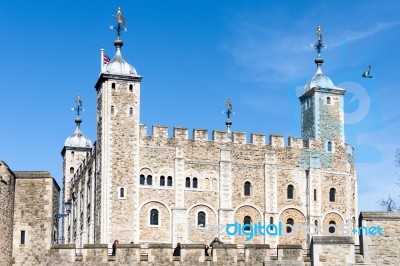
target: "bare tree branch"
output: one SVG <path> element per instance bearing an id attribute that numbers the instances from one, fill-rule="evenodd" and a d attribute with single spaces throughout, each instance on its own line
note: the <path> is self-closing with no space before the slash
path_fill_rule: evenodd
<path id="1" fill-rule="evenodd" d="M 382 199 L 378 201 L 378 203 L 385 211 L 389 211 L 390 212 L 399 210 L 395 201 L 391 198 L 390 194 L 389 194 L 387 199 Z"/>

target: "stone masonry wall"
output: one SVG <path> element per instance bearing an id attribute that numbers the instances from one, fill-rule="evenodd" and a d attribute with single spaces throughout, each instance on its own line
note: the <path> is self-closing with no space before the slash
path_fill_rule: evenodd
<path id="1" fill-rule="evenodd" d="M 312 242 L 312 257 L 313 265 L 316 266 L 324 265 L 325 266 L 350 265 L 355 265 L 355 252 L 354 241 L 352 237 L 336 236 L 314 236 Z"/>
<path id="2" fill-rule="evenodd" d="M 15 194 L 14 222 L 13 237 L 13 265 L 43 265 L 43 260 L 45 259 L 44 252 L 50 249 L 55 228 L 57 228 L 54 213 L 58 208 L 59 187 L 48 172 L 14 172 L 16 177 Z M 25 241 L 21 244 L 21 232 L 25 231 Z M 57 191 L 57 197 L 52 196 Z"/>
<path id="3" fill-rule="evenodd" d="M 400 212 L 361 212 L 359 219 L 359 227 L 363 226 L 368 229 L 368 232 L 363 228 L 360 239 L 360 248 L 361 252 L 364 257 L 364 263 L 371 265 L 400 265 Z M 381 232 L 383 235 L 379 235 L 378 226 L 382 228 Z M 376 229 L 370 230 L 375 227 Z"/>
<path id="4" fill-rule="evenodd" d="M 14 203 L 15 183 L 15 177 L 13 173 L 4 162 L 0 160 L 0 251 L 0 265 L 3 266 L 11 265 L 12 259 L 12 246 L 13 224 Z"/>
<path id="5" fill-rule="evenodd" d="M 305 215 L 308 210 L 304 207 L 307 203 L 307 178 L 306 171 L 310 165 L 301 163 L 305 158 L 309 161 L 313 151 L 319 153 L 323 147 L 322 143 L 312 142 L 309 147 L 303 148 L 302 140 L 291 138 L 290 147 L 284 146 L 283 136 L 270 136 L 271 145 L 263 145 L 259 143 L 251 143 L 245 144 L 245 138 L 243 134 L 236 138 L 242 143 L 228 143 L 222 140 L 207 141 L 207 132 L 203 130 L 194 130 L 195 137 L 202 133 L 202 139 L 192 140 L 188 138 L 187 128 L 174 128 L 174 137 L 168 137 L 168 129 L 164 126 L 154 126 L 152 134 L 148 137 L 145 126 L 141 124 L 140 155 L 141 174 L 146 176 L 151 175 L 153 179 L 153 184 L 138 185 L 140 191 L 139 196 L 140 206 L 150 201 L 160 202 L 170 210 L 174 209 L 175 187 L 175 151 L 178 146 L 182 152 L 184 168 L 183 178 L 189 177 L 191 182 L 190 187 L 184 187 L 184 206 L 187 217 L 186 221 L 197 221 L 196 213 L 191 212 L 190 208 L 203 205 L 207 210 L 211 209 L 215 212 L 219 213 L 221 187 L 220 189 L 221 150 L 229 150 L 231 167 L 228 174 L 232 180 L 232 197 L 223 199 L 225 204 L 231 202 L 233 214 L 227 223 L 234 222 L 243 223 L 244 216 L 250 216 L 253 222 L 269 222 L 270 217 L 274 217 L 285 224 L 287 218 L 293 218 L 295 223 L 306 223 Z M 348 213 L 354 217 L 354 198 L 349 202 L 344 200 L 348 192 L 346 189 L 347 183 L 345 175 L 338 175 L 335 171 L 350 171 L 354 166 L 348 164 L 347 159 L 334 164 L 329 164 L 329 169 L 320 169 L 317 163 L 312 170 L 312 177 L 325 180 L 319 183 L 310 180 L 311 194 L 314 188 L 317 190 L 317 202 L 310 194 L 311 215 L 319 218 L 321 222 L 328 209 L 332 210 L 342 216 Z M 266 154 L 275 154 L 276 160 L 273 179 L 264 177 L 270 173 L 265 173 L 265 164 L 268 164 Z M 174 185 L 161 187 L 159 181 L 161 176 L 172 175 Z M 335 186 L 337 191 L 335 203 L 326 202 L 329 190 L 329 186 Z M 186 240 L 192 243 L 204 243 L 204 236 L 193 236 L 186 231 Z M 298 209 L 300 215 L 283 218 L 278 216 L 286 216 L 284 211 L 289 208 Z M 270 195 L 265 193 L 275 186 L 265 181 L 270 182 L 276 182 L 276 197 L 270 203 Z M 306 238 L 298 236 L 291 240 L 287 237 L 282 243 L 292 243 L 300 240 L 304 246 Z M 289 184 L 294 185 L 294 199 L 287 199 L 287 188 Z M 244 196 L 244 184 L 247 180 L 251 183 L 251 191 L 250 196 Z M 337 158 L 347 158 L 347 150 L 337 149 Z M 256 244 L 265 243 L 263 236 L 256 236 L 250 242 Z M 266 211 L 267 206 L 277 210 L 273 216 Z M 244 243 L 242 237 L 235 237 L 234 243 Z M 193 188 L 193 177 L 198 179 L 198 188 Z M 218 215 L 214 225 L 220 224 Z M 141 225 L 141 230 L 146 230 L 145 225 Z M 248 210 L 242 206 L 253 206 Z M 156 236 L 165 239 L 161 234 Z M 162 241 L 157 237 L 154 241 Z M 207 217 L 212 217 L 207 212 Z"/>
<path id="6" fill-rule="evenodd" d="M 249 244 L 240 246 L 231 244 L 216 245 L 211 255 L 211 250 L 209 250 L 209 256 L 205 256 L 204 245 L 194 244 L 182 244 L 181 256 L 175 257 L 173 255 L 174 248 L 169 244 L 123 244 L 117 245 L 116 256 L 107 255 L 107 245 L 84 245 L 83 256 L 77 256 L 72 245 L 56 245 L 52 247 L 48 254 L 49 260 L 56 265 L 64 266 L 71 265 L 82 266 L 112 265 L 121 266 L 125 265 L 142 266 L 147 265 L 156 266 L 218 266 L 226 266 L 224 265 L 239 266 L 268 265 L 311 265 L 310 261 L 302 256 L 301 247 L 293 245 L 287 246 L 284 245 L 280 246 L 279 258 L 271 256 L 271 250 L 269 245 L 259 245 Z M 273 253 L 277 254 L 276 249 Z"/>

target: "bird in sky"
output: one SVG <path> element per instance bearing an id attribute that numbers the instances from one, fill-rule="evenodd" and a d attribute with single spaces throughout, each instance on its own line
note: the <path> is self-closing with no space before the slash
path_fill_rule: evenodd
<path id="1" fill-rule="evenodd" d="M 369 65 L 367 69 L 363 72 L 362 77 L 367 78 L 372 78 L 372 76 L 370 74 L 371 66 Z"/>

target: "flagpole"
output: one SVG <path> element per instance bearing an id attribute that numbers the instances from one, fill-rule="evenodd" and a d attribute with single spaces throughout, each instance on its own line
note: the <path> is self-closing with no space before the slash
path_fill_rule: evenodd
<path id="1" fill-rule="evenodd" d="M 100 60 L 101 63 L 101 74 L 103 72 L 104 64 L 104 48 L 101 48 L 101 59 L 100 57 L 101 61 Z"/>

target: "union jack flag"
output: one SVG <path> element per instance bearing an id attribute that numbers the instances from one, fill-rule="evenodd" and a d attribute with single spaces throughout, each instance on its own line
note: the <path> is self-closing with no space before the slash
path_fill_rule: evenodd
<path id="1" fill-rule="evenodd" d="M 103 56 L 103 63 L 106 64 L 110 62 L 110 58 L 105 54 Z"/>

